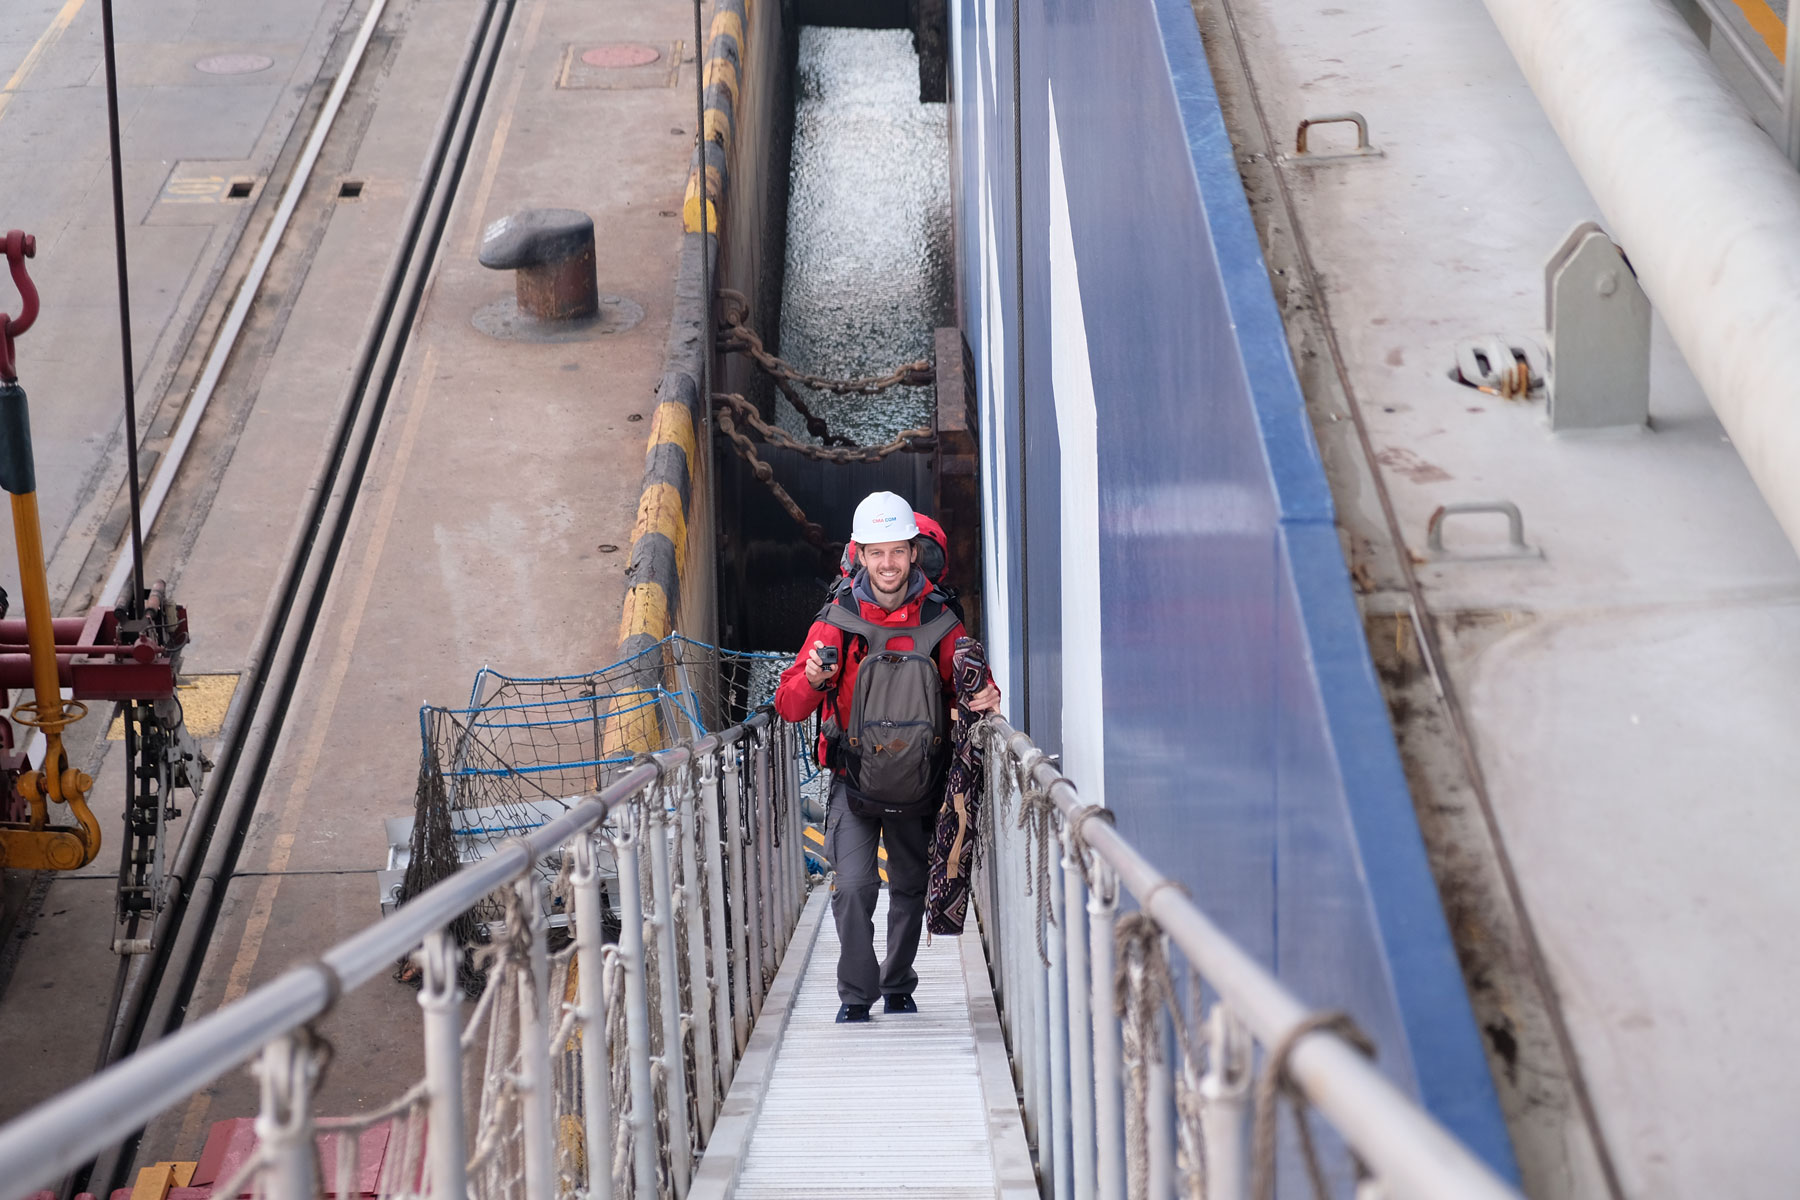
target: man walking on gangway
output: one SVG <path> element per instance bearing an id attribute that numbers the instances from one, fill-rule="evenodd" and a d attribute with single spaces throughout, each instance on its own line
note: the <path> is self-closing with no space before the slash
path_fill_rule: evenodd
<path id="1" fill-rule="evenodd" d="M 948 749 L 948 711 L 954 699 L 953 653 L 964 629 L 948 598 L 917 569 L 919 532 L 911 505 L 891 492 L 866 496 L 854 513 L 852 539 L 859 547 L 851 588 L 837 590 L 811 625 L 803 651 L 781 677 L 774 704 L 782 718 L 798 723 L 826 704 L 821 726 L 821 758 L 832 774 L 824 850 L 834 869 L 832 910 L 841 945 L 838 969 L 839 1023 L 866 1022 L 878 997 L 889 1015 L 916 1012 L 914 962 L 923 925 L 932 826 L 942 801 L 942 777 Z M 885 841 L 889 887 L 887 956 L 878 964 L 873 950 L 873 917 L 879 893 L 877 848 Z M 992 678 L 967 706 L 978 712 L 994 711 L 1000 701 Z"/>

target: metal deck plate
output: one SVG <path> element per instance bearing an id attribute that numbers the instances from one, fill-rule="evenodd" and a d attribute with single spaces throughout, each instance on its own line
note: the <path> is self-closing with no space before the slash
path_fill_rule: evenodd
<path id="1" fill-rule="evenodd" d="M 780 1198 L 928 1196 L 945 1200 L 996 1196 L 998 1187 L 958 940 L 941 937 L 919 949 L 918 1014 L 886 1017 L 877 1005 L 870 1024 L 837 1026 L 836 962 L 840 943 L 828 915 L 813 947 L 756 1121 L 734 1196 L 773 1200 Z M 876 914 L 876 954 L 885 954 L 885 890 Z"/>

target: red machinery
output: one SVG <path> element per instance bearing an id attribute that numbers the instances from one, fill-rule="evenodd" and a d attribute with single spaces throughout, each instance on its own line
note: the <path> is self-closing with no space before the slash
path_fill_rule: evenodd
<path id="1" fill-rule="evenodd" d="M 162 907 L 163 834 L 167 821 L 180 814 L 171 806 L 176 787 L 196 787 L 205 762 L 183 726 L 175 685 L 179 656 L 189 637 L 185 609 L 167 604 L 162 583 L 139 589 L 116 608 L 96 607 L 84 618 L 52 618 L 39 523 L 27 401 L 17 379 L 13 340 L 32 326 L 40 305 L 24 261 L 35 255 L 35 239 L 15 230 L 6 234 L 2 248 L 23 302 L 18 317 L 0 313 L 0 487 L 10 494 L 24 612 L 23 619 L 6 619 L 7 599 L 0 590 L 0 707 L 15 690 L 30 689 L 32 697 L 14 704 L 0 728 L 0 869 L 73 870 L 89 864 L 101 849 L 101 830 L 85 800 L 93 779 L 70 764 L 62 742 L 64 729 L 87 714 L 90 702 L 120 703 L 128 761 L 126 840 L 121 852 L 119 918 L 131 927 L 120 948 L 145 949 L 134 936 L 141 919 Z M 19 742 L 18 728 L 36 729 L 44 738 L 41 757 Z M 53 806 L 67 807 L 69 823 L 52 824 Z"/>

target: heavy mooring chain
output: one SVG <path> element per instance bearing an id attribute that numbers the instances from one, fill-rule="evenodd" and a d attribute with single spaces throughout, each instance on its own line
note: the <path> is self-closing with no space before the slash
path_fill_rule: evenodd
<path id="1" fill-rule="evenodd" d="M 765 441 L 818 461 L 842 464 L 876 462 L 901 451 L 930 449 L 934 444 L 935 432 L 931 427 L 923 426 L 902 430 L 887 442 L 877 445 L 820 446 L 801 441 L 785 430 L 764 420 L 754 405 L 742 396 L 731 393 L 713 393 L 715 409 L 729 408 L 733 414 L 761 435 Z"/>
<path id="2" fill-rule="evenodd" d="M 1288 1061 L 1301 1038 L 1324 1030 L 1336 1034 L 1366 1056 L 1374 1058 L 1375 1045 L 1347 1014 L 1336 1010 L 1313 1013 L 1295 1025 L 1270 1049 L 1262 1073 L 1255 1084 L 1253 1113 L 1251 1200 L 1274 1200 L 1276 1144 L 1277 1102 L 1284 1095 L 1289 1101 L 1305 1168 L 1316 1200 L 1329 1200 L 1331 1193 L 1311 1132 L 1308 1100 L 1288 1074 Z M 1362 1162 L 1353 1159 L 1358 1180 L 1367 1174 Z"/>
<path id="3" fill-rule="evenodd" d="M 825 446 L 855 446 L 854 440 L 844 435 L 833 432 L 823 418 L 818 416 L 801 396 L 792 382 L 777 375 L 772 381 L 803 421 L 810 435 L 820 440 Z"/>
<path id="4" fill-rule="evenodd" d="M 774 477 L 773 468 L 758 456 L 755 443 L 736 427 L 729 408 L 721 406 L 717 409 L 718 427 L 733 443 L 739 454 L 750 467 L 754 476 L 766 486 L 777 501 L 800 528 L 806 540 L 827 555 L 833 552 L 833 546 L 827 540 L 822 526 L 810 520 L 788 492 Z"/>
<path id="5" fill-rule="evenodd" d="M 828 556 L 836 556 L 843 544 L 827 540 L 823 527 L 810 519 L 786 489 L 775 479 L 773 468 L 758 454 L 757 443 L 737 427 L 738 417 L 762 436 L 767 444 L 779 445 L 816 460 L 839 463 L 875 462 L 901 450 L 927 449 L 932 445 L 933 429 L 920 427 L 904 430 L 882 446 L 824 447 L 801 442 L 786 431 L 765 421 L 753 405 L 739 394 L 715 393 L 713 399 L 719 430 L 731 440 L 738 453 L 800 529 L 806 541 Z"/>
<path id="6" fill-rule="evenodd" d="M 740 293 L 729 289 L 720 289 L 718 348 L 722 351 L 744 353 L 777 382 L 798 383 L 807 387 L 840 395 L 876 395 L 897 386 L 930 387 L 934 381 L 933 366 L 927 359 L 903 364 L 882 375 L 851 378 L 834 378 L 801 372 L 767 350 L 758 334 L 746 324 L 749 310 L 748 300 Z M 814 430 L 814 436 L 827 436 Z M 784 388 L 791 401 L 795 398 Z M 803 405 L 797 404 L 808 417 Z"/>
<path id="7" fill-rule="evenodd" d="M 802 419 L 810 436 L 820 444 L 800 441 L 785 430 L 764 420 L 757 407 L 740 395 L 715 392 L 711 398 L 721 431 L 732 441 L 739 454 L 801 530 L 806 540 L 827 555 L 837 554 L 843 544 L 828 542 L 821 526 L 809 518 L 785 488 L 774 477 L 773 470 L 758 454 L 755 442 L 737 426 L 739 422 L 758 433 L 766 443 L 781 446 L 814 460 L 841 464 L 876 462 L 903 450 L 930 450 L 935 432 L 930 426 L 903 430 L 885 444 L 864 446 L 832 430 L 799 395 L 796 384 L 840 395 L 874 396 L 896 386 L 931 386 L 935 377 L 931 363 L 924 360 L 907 363 L 883 375 L 842 379 L 803 373 L 767 350 L 758 334 L 745 323 L 750 306 L 741 293 L 721 288 L 719 351 L 745 353 L 767 374 Z"/>

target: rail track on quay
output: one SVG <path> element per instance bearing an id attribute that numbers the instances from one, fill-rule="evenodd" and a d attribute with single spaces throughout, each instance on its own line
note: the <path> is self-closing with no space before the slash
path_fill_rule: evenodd
<path id="1" fill-rule="evenodd" d="M 182 1026 L 289 712 L 381 431 L 383 418 L 428 287 L 513 18 L 517 0 L 488 0 L 478 11 L 426 150 L 372 313 L 355 343 L 343 343 L 349 376 L 332 414 L 317 473 L 311 479 L 212 754 L 214 764 L 170 859 L 165 907 L 154 916 L 149 952 L 121 957 L 95 1065 L 100 1070 Z M 214 289 L 213 300 L 190 331 L 191 385 L 142 498 L 145 533 L 161 532 L 163 545 L 190 549 L 218 481 L 200 479 L 207 464 L 189 456 L 214 396 L 254 396 L 267 355 L 281 339 L 288 314 L 340 195 L 331 167 L 350 162 L 381 96 L 381 81 L 401 32 L 383 26 L 403 4 L 372 0 L 347 16 L 275 168 L 282 188 L 266 188 Z M 128 584 L 130 553 L 95 542 L 72 588 L 71 600 L 112 599 Z M 124 1187 L 141 1131 L 65 1182 L 64 1194 Z M 154 530 L 177 488 L 202 493 L 197 513 L 181 514 L 193 528 Z M 176 399 L 185 382 L 179 373 L 167 399 Z"/>

